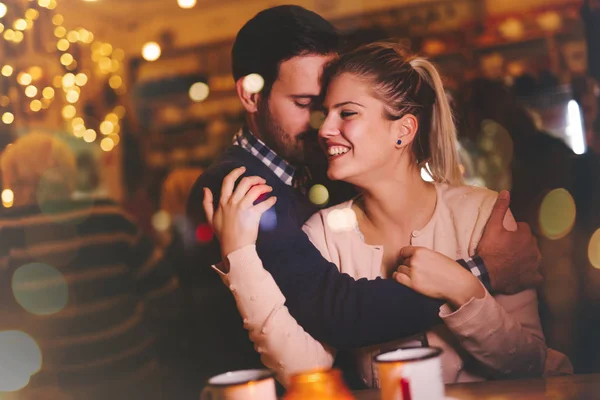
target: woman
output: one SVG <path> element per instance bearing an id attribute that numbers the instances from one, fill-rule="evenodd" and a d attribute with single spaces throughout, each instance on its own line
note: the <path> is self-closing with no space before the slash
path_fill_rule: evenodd
<path id="1" fill-rule="evenodd" d="M 481 380 L 493 377 L 541 375 L 544 371 L 548 352 L 538 317 L 536 293 L 532 289 L 512 296 L 491 297 L 474 275 L 451 259 L 472 258 L 497 196 L 493 191 L 462 185 L 456 150 L 456 135 L 449 105 L 439 76 L 433 65 L 421 58 L 405 58 L 394 45 L 377 43 L 362 47 L 341 57 L 328 67 L 324 75 L 327 89 L 324 105 L 327 116 L 319 132 L 320 142 L 329 158 L 328 177 L 354 184 L 361 194 L 355 199 L 319 212 L 306 223 L 304 230 L 324 257 L 355 278 L 393 278 L 425 295 L 445 300 L 446 304 L 440 308 L 440 316 L 444 323 L 421 337 L 356 350 L 356 366 L 367 386 L 378 386 L 377 370 L 372 364 L 373 355 L 389 348 L 423 343 L 444 348 L 442 359 L 444 381 L 448 383 Z M 290 374 L 310 368 L 331 366 L 336 352 L 309 336 L 276 300 L 258 299 L 260 287 L 254 282 L 234 289 L 238 308 L 251 316 L 245 323 L 265 365 L 277 371 L 279 380 L 285 383 Z M 238 168 L 224 180 L 219 209 L 213 214 L 212 194 L 205 189 L 204 206 L 222 244 L 223 259 L 230 264 L 241 258 L 257 257 L 254 247 L 260 215 L 275 203 L 274 197 L 255 205 L 256 199 L 271 190 L 259 177 L 244 178 L 234 191 L 233 184 L 244 172 Z M 435 183 L 425 182 L 421 177 L 421 169 L 427 164 Z M 510 214 L 503 223 L 507 229 L 518 229 Z"/>

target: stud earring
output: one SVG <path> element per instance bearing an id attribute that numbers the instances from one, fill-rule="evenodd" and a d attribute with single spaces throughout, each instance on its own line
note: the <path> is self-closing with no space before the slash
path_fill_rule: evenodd
<path id="1" fill-rule="evenodd" d="M 402 144 L 402 140 L 400 139 L 397 140 L 397 145 L 401 145 Z"/>

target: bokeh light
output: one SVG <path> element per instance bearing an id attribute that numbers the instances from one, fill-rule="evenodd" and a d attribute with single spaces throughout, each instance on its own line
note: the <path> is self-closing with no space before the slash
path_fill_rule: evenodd
<path id="1" fill-rule="evenodd" d="M 0 392 L 10 392 L 20 390 L 28 384 L 31 376 L 39 371 L 42 365 L 42 355 L 39 346 L 32 337 L 22 331 L 12 330 L 0 332 Z"/>
<path id="2" fill-rule="evenodd" d="M 277 216 L 274 207 L 270 208 L 270 209 L 263 213 L 260 219 L 259 228 L 262 230 L 267 231 L 271 231 L 275 229 L 277 225 Z"/>
<path id="3" fill-rule="evenodd" d="M 163 210 L 160 210 L 153 215 L 152 220 L 152 225 L 155 231 L 160 232 L 165 232 L 170 229 L 171 225 L 171 217 L 169 213 Z"/>
<path id="4" fill-rule="evenodd" d="M 197 0 L 177 0 L 178 6 L 184 9 L 188 9 L 193 8 L 196 4 Z"/>
<path id="5" fill-rule="evenodd" d="M 76 79 L 75 75 L 71 73 L 66 73 L 62 79 L 62 86 L 66 87 L 64 88 L 69 88 L 74 86 L 75 84 Z"/>
<path id="6" fill-rule="evenodd" d="M 54 31 L 54 33 L 55 37 L 59 38 L 63 38 L 66 34 L 67 33 L 66 28 L 65 28 L 62 26 L 57 26 Z"/>
<path id="7" fill-rule="evenodd" d="M 69 119 L 73 118 L 76 114 L 76 108 L 72 105 L 68 105 L 64 107 L 62 111 L 62 115 L 64 119 Z"/>
<path id="8" fill-rule="evenodd" d="M 109 137 L 105 137 L 107 138 L 103 138 L 100 143 L 100 146 L 103 151 L 108 152 L 112 150 L 114 148 L 115 144 L 113 140 Z"/>
<path id="9" fill-rule="evenodd" d="M 88 78 L 86 74 L 82 73 L 78 73 L 75 77 L 75 84 L 81 87 L 86 85 L 88 81 Z"/>
<path id="10" fill-rule="evenodd" d="M 354 229 L 357 221 L 355 213 L 351 208 L 345 208 L 343 209 L 336 209 L 332 210 L 327 214 L 326 221 L 328 226 L 332 231 L 336 232 L 349 231 Z"/>
<path id="11" fill-rule="evenodd" d="M 198 225 L 198 226 L 196 230 L 196 240 L 201 243 L 207 243 L 211 241 L 213 239 L 214 233 L 212 229 L 209 224 L 205 223 Z"/>
<path id="12" fill-rule="evenodd" d="M 10 112 L 5 112 L 2 116 L 2 121 L 3 123 L 8 125 L 13 123 L 15 118 L 13 114 Z"/>
<path id="13" fill-rule="evenodd" d="M 36 100 L 31 101 L 30 105 L 30 109 L 34 112 L 39 112 L 42 108 L 42 103 L 41 101 L 36 99 Z"/>
<path id="14" fill-rule="evenodd" d="M 114 126 L 112 122 L 110 121 L 103 121 L 100 125 L 100 132 L 104 135 L 108 135 L 114 132 Z"/>
<path id="15" fill-rule="evenodd" d="M 74 57 L 69 53 L 65 53 L 61 55 L 60 59 L 60 63 L 65 66 L 67 66 L 74 62 Z"/>
<path id="16" fill-rule="evenodd" d="M 323 124 L 324 122 L 326 117 L 324 112 L 322 111 L 312 111 L 310 117 L 310 124 L 313 129 L 319 130 Z"/>
<path id="17" fill-rule="evenodd" d="M 160 59 L 161 52 L 161 48 L 159 44 L 155 42 L 148 42 L 143 46 L 142 51 L 142 55 L 145 60 L 150 61 L 156 61 L 159 57 Z"/>
<path id="18" fill-rule="evenodd" d="M 61 51 L 65 51 L 69 49 L 70 45 L 70 42 L 66 39 L 62 38 L 64 39 L 60 39 L 57 43 L 57 49 Z"/>
<path id="19" fill-rule="evenodd" d="M 30 85 L 32 81 L 32 77 L 30 74 L 26 73 L 20 73 L 17 79 L 18 83 L 24 86 Z"/>
<path id="20" fill-rule="evenodd" d="M 591 238 L 588 247 L 588 257 L 591 264 L 594 268 L 600 269 L 600 228 L 594 232 Z"/>
<path id="21" fill-rule="evenodd" d="M 25 88 L 25 95 L 30 98 L 36 97 L 38 90 L 35 86 L 31 85 L 30 85 Z"/>
<path id="22" fill-rule="evenodd" d="M 196 102 L 201 102 L 205 100 L 208 96 L 210 92 L 209 86 L 203 82 L 196 82 L 190 87 L 189 91 L 189 95 L 192 100 Z"/>
<path id="23" fill-rule="evenodd" d="M 27 311 L 36 315 L 50 315 L 58 312 L 66 306 L 68 299 L 68 285 L 63 275 L 56 269 L 46 264 L 40 263 L 31 263 L 19 267 L 14 273 L 12 277 L 12 286 L 13 294 L 17 302 Z"/>
<path id="24" fill-rule="evenodd" d="M 9 208 L 13 206 L 14 200 L 14 194 L 12 190 L 10 189 L 4 189 L 2 192 L 1 197 L 2 203 L 5 208 Z"/>
<path id="25" fill-rule="evenodd" d="M 308 194 L 309 200 L 314 204 L 318 206 L 322 206 L 326 205 L 329 200 L 329 193 L 327 189 L 324 185 L 320 184 L 316 184 L 311 187 Z"/>
<path id="26" fill-rule="evenodd" d="M 27 27 L 27 22 L 23 19 L 16 19 L 13 24 L 13 28 L 16 30 L 22 31 L 26 29 Z"/>
<path id="27" fill-rule="evenodd" d="M 576 206 L 573 198 L 569 192 L 563 188 L 551 190 L 545 197 L 542 202 L 539 213 L 539 224 L 543 235 L 547 238 L 552 240 L 556 240 L 564 237 L 570 233 L 574 225 L 576 216 Z"/>
<path id="28" fill-rule="evenodd" d="M 79 93 L 75 90 L 68 90 L 66 94 L 66 100 L 70 103 L 76 103 L 79 99 Z"/>
<path id="29" fill-rule="evenodd" d="M 0 2 L 0 18 L 2 18 L 6 15 L 7 11 L 7 7 L 4 3 Z"/>
<path id="30" fill-rule="evenodd" d="M 91 143 L 95 141 L 97 136 L 97 134 L 95 130 L 91 129 L 87 129 L 84 133 L 83 136 L 83 140 L 88 143 Z"/>
<path id="31" fill-rule="evenodd" d="M 264 80 L 262 76 L 256 73 L 252 73 L 244 77 L 242 84 L 244 89 L 245 90 L 250 93 L 259 93 L 263 89 L 264 85 Z"/>
<path id="32" fill-rule="evenodd" d="M 4 65 L 1 70 L 1 74 L 6 77 L 10 77 L 12 74 L 14 70 L 12 66 L 8 65 Z"/>
<path id="33" fill-rule="evenodd" d="M 54 89 L 51 87 L 47 87 L 43 89 L 42 94 L 43 98 L 47 99 L 51 99 L 54 97 L 55 93 Z"/>

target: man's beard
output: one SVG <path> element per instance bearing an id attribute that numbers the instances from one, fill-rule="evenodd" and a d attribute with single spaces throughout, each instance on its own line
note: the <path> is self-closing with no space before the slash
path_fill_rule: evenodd
<path id="1" fill-rule="evenodd" d="M 315 148 L 322 153 L 318 148 L 316 130 L 310 129 L 295 136 L 286 132 L 280 124 L 275 121 L 270 112 L 268 101 L 260 105 L 258 109 L 258 127 L 260 131 L 260 135 L 265 144 L 282 158 L 294 166 L 304 166 L 306 162 L 314 157 Z"/>

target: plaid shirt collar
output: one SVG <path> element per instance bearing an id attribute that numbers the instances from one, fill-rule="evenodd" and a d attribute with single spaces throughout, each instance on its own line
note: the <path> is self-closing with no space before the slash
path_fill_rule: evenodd
<path id="1" fill-rule="evenodd" d="M 251 133 L 247 128 L 243 128 L 233 137 L 233 144 L 241 147 L 256 157 L 275 173 L 278 178 L 287 185 L 291 186 L 296 169 L 280 157 L 265 144 Z"/>

